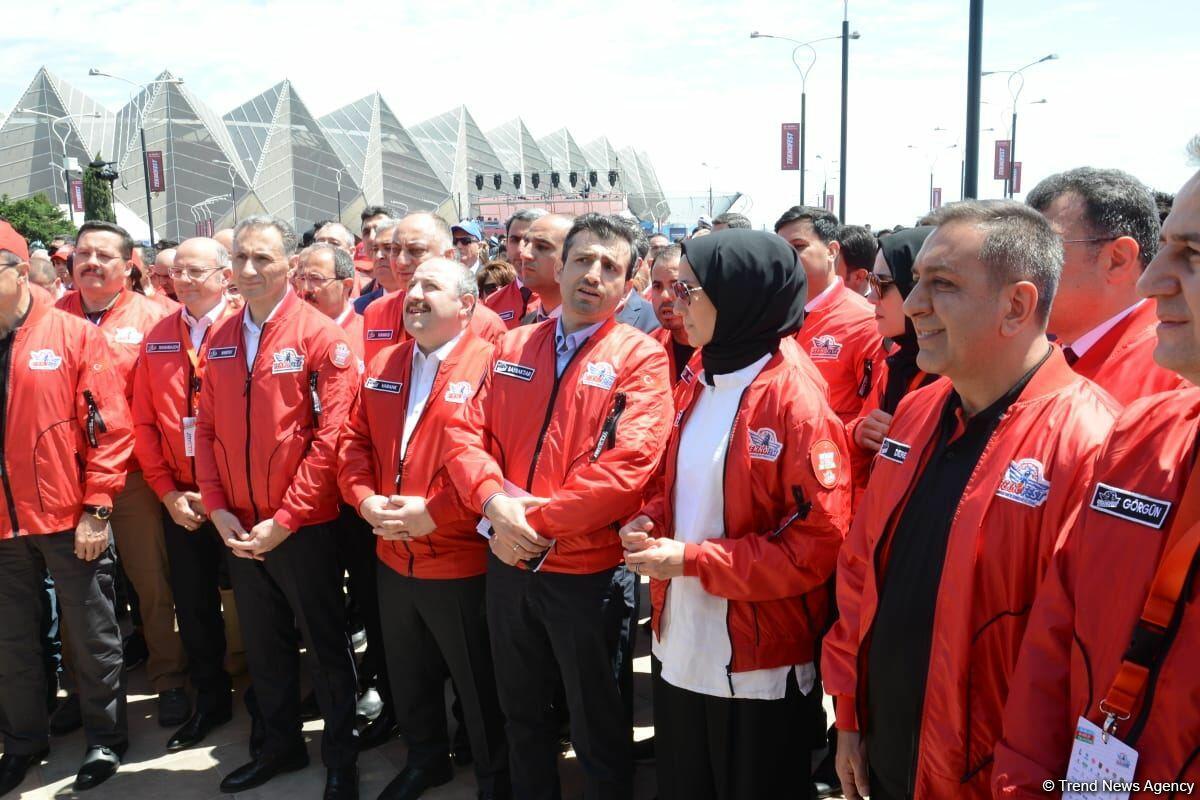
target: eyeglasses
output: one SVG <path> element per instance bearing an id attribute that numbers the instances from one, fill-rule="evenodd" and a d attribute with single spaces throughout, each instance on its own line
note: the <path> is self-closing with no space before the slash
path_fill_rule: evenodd
<path id="1" fill-rule="evenodd" d="M 196 282 L 200 282 L 206 279 L 208 275 L 220 270 L 220 267 L 210 268 L 206 269 L 197 267 L 182 268 L 170 267 L 167 272 L 168 276 L 173 280 L 185 275 L 191 281 Z M 161 275 L 157 277 L 165 277 Z"/>
<path id="2" fill-rule="evenodd" d="M 868 286 L 870 290 L 875 292 L 878 297 L 882 297 L 887 289 L 895 285 L 895 281 L 893 278 L 879 275 L 873 272 L 867 272 L 867 278 Z"/>
<path id="3" fill-rule="evenodd" d="M 1064 240 L 1062 244 L 1083 243 L 1094 243 L 1099 242 L 1114 241 L 1120 237 L 1111 236 L 1107 237 L 1098 237 L 1070 240 Z"/>
<path id="4" fill-rule="evenodd" d="M 293 282 L 300 283 L 321 287 L 336 279 L 336 277 L 326 277 L 321 275 L 309 273 L 310 274 L 297 274 L 293 275 Z"/>
<path id="5" fill-rule="evenodd" d="M 690 305 L 693 294 L 699 293 L 704 291 L 702 287 L 692 287 L 682 281 L 678 281 L 672 282 L 672 290 L 675 298 L 687 305 Z"/>
<path id="6" fill-rule="evenodd" d="M 452 243 L 456 246 L 467 245 L 473 244 L 479 241 L 472 237 L 461 237 L 459 238 L 454 238 Z"/>

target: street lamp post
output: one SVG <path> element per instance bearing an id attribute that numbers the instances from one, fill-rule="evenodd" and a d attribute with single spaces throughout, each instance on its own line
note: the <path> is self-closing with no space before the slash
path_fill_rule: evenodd
<path id="1" fill-rule="evenodd" d="M 136 112 L 139 131 L 145 187 L 145 196 L 147 207 L 147 220 L 149 229 L 150 245 L 153 250 L 155 243 L 155 239 L 150 182 L 150 172 L 142 110 L 136 103 L 134 92 L 130 91 L 130 100 Z M 105 72 L 94 67 L 89 70 L 89 76 L 106 77 L 127 83 L 137 89 L 143 88 L 136 83 L 120 76 Z M 144 86 L 148 92 L 150 86 L 161 84 L 178 85 L 183 83 L 182 79 L 177 78 L 150 81 Z"/>
<path id="2" fill-rule="evenodd" d="M 336 180 L 337 192 L 337 215 L 338 221 L 340 224 L 342 213 L 341 190 L 341 176 L 344 170 L 335 168 L 334 171 Z"/>
<path id="3" fill-rule="evenodd" d="M 60 133 L 57 127 L 58 123 L 74 118 L 101 118 L 101 113 L 79 114 L 71 114 L 56 116 L 48 113 L 26 108 L 19 108 L 14 111 L 23 113 L 49 118 L 52 131 L 61 144 L 63 157 L 61 168 L 68 212 L 71 223 L 74 224 L 73 209 L 70 194 L 70 179 L 66 164 L 67 158 L 66 134 Z M 53 171 L 53 157 L 51 153 L 51 166 Z"/>
<path id="4" fill-rule="evenodd" d="M 848 33 L 844 22 L 842 35 L 824 37 L 803 42 L 787 37 L 761 33 L 757 31 L 751 33 L 750 38 L 762 38 L 777 39 L 794 43 L 796 45 L 792 53 L 793 63 L 801 77 L 802 88 L 800 130 L 800 200 L 802 205 L 805 201 L 806 125 L 806 86 L 807 76 L 815 64 L 817 54 L 813 44 L 848 37 L 854 39 L 860 38 L 859 32 Z M 800 50 L 807 48 L 811 56 L 805 67 L 800 60 Z M 844 108 L 843 110 L 843 137 L 844 135 Z M 843 70 L 843 83 L 845 80 L 845 74 Z"/>
<path id="5" fill-rule="evenodd" d="M 701 165 L 709 170 L 708 203 L 708 215 L 710 219 L 713 215 L 713 208 L 714 204 L 713 199 L 713 193 L 712 172 L 715 168 L 706 162 L 701 162 Z"/>
<path id="6" fill-rule="evenodd" d="M 1006 180 L 1005 196 L 1009 198 L 1013 197 L 1014 191 L 1013 172 L 1016 163 L 1015 152 L 1017 116 L 1017 108 L 1020 94 L 1024 85 L 1024 71 L 1034 66 L 1044 62 L 1058 59 L 1058 55 L 1051 53 L 1028 64 L 1016 70 L 983 71 L 982 76 L 1001 74 L 1008 74 L 1008 87 L 1012 100 L 1012 110 L 1009 151 L 1008 178 Z M 1034 102 L 1045 103 L 1045 99 Z"/>
<path id="7" fill-rule="evenodd" d="M 236 189 L 236 173 L 234 165 L 228 161 L 218 159 L 213 162 L 218 165 L 226 166 L 230 177 L 230 193 L 229 197 L 232 204 L 232 210 L 233 222 L 236 227 L 237 222 Z"/>

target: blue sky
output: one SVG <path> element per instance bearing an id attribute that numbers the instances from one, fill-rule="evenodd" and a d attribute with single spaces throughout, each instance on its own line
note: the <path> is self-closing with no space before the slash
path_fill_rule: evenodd
<path id="1" fill-rule="evenodd" d="M 91 65 L 141 81 L 168 67 L 221 114 L 287 76 L 316 116 L 377 89 L 407 125 L 465 102 L 485 130 L 520 115 L 537 137 L 566 124 L 582 143 L 600 135 L 648 151 L 668 194 L 704 193 L 711 179 L 718 191 L 739 190 L 751 195 L 753 221 L 768 224 L 798 196 L 798 175 L 779 171 L 779 123 L 799 120 L 799 82 L 788 43 L 748 38 L 753 29 L 804 40 L 839 34 L 843 3 L 827 0 L 712 2 L 708 0 L 606 0 L 601 3 L 526 2 L 356 3 L 127 0 L 16 5 L 9 0 L 3 37 L 6 67 L 0 75 L 0 109 L 8 112 L 41 64 L 115 110 L 128 96 L 122 84 L 86 76 Z M 1200 26 L 1200 4 L 1191 0 L 1144 0 L 1137 5 L 1115 0 L 990 0 L 985 23 L 984 69 L 1013 69 L 1053 51 L 1061 58 L 1030 69 L 1021 100 L 1048 100 L 1019 110 L 1018 149 L 1026 190 L 1050 172 L 1084 164 L 1121 167 L 1167 192 L 1176 190 L 1195 169 L 1186 162 L 1184 145 L 1200 128 L 1200 49 L 1193 43 Z M 958 197 L 961 149 L 944 149 L 961 139 L 964 124 L 967 0 L 850 0 L 850 27 L 862 34 L 851 46 L 848 222 L 910 223 L 925 210 L 932 153 L 939 152 L 934 176 L 947 201 Z M 808 82 L 808 201 L 814 201 L 822 180 L 822 161 L 837 159 L 840 43 L 822 42 Z M 983 126 L 1003 130 L 983 134 L 981 194 L 998 197 L 1001 183 L 989 179 L 993 137 L 1007 134 L 1010 99 L 1003 78 L 984 78 Z"/>

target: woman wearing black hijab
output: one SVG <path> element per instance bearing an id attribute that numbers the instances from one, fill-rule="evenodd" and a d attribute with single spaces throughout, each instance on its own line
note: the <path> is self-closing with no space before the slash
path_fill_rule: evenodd
<path id="1" fill-rule="evenodd" d="M 664 460 L 663 475 L 640 514 L 620 531 L 629 568 L 652 578 L 654 703 L 659 796 L 665 799 L 807 797 L 810 759 L 803 695 L 821 691 L 815 682 L 814 643 L 828 616 L 826 584 L 849 521 L 849 475 L 843 426 L 830 408 L 819 373 L 790 337 L 802 324 L 806 279 L 793 250 L 781 239 L 765 232 L 726 230 L 684 243 L 674 301 L 692 345 L 701 348 L 702 372 L 682 378 L 676 390 L 676 421 Z"/>
<path id="2" fill-rule="evenodd" d="M 872 273 L 868 276 L 870 291 L 867 299 L 875 307 L 877 328 L 881 336 L 893 343 L 891 352 L 877 369 L 876 389 L 866 399 L 859 417 L 847 424 L 847 434 L 851 444 L 851 455 L 855 486 L 859 490 L 865 489 L 872 459 L 879 450 L 890 426 L 892 417 L 901 399 L 912 390 L 936 380 L 940 376 L 923 373 L 916 364 L 916 357 L 919 349 L 913 324 L 903 313 L 903 302 L 915 284 L 914 262 L 926 238 L 935 229 L 931 226 L 921 226 L 891 234 L 882 240 Z"/>

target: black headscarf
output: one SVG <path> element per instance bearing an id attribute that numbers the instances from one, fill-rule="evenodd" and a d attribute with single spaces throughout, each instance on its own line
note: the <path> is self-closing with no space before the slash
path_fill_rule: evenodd
<path id="1" fill-rule="evenodd" d="M 935 228 L 931 226 L 922 226 L 903 230 L 885 237 L 881 242 L 880 250 L 891 271 L 896 288 L 905 299 L 916 283 L 913 269 L 916 258 L 926 238 Z M 915 330 L 911 321 L 905 317 L 905 333 L 893 339 L 899 348 L 886 359 L 888 366 L 887 380 L 880 409 L 890 414 L 894 412 L 899 402 L 908 391 L 914 376 L 920 371 L 916 363 L 918 348 Z"/>
<path id="2" fill-rule="evenodd" d="M 702 349 L 703 366 L 707 375 L 726 374 L 748 366 L 767 354 L 776 351 L 782 338 L 797 331 L 802 324 L 807 296 L 806 277 L 791 246 L 779 236 L 767 232 L 742 229 L 728 229 L 682 243 L 684 255 L 717 312 L 713 338 Z"/>

